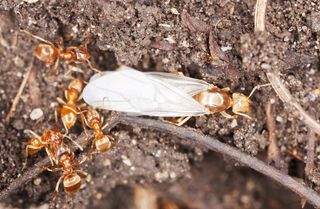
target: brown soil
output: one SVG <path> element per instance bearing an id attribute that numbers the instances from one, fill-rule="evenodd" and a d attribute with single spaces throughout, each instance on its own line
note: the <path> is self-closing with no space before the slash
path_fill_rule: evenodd
<path id="1" fill-rule="evenodd" d="M 267 10 L 266 25 L 269 36 L 253 36 L 255 0 L 239 1 L 218 0 L 214 1 L 170 1 L 142 0 L 132 1 L 80 0 L 76 1 L 48 0 L 19 4 L 18 0 L 1 0 L 0 5 L 0 159 L 0 191 L 23 173 L 22 167 L 25 143 L 30 137 L 23 131 L 30 128 L 39 134 L 54 124 L 54 110 L 57 106 L 56 97 L 63 97 L 63 91 L 70 81 L 63 76 L 67 66 L 65 62 L 59 65 L 59 76 L 52 75 L 49 68 L 38 60 L 34 60 L 32 73 L 9 126 L 5 127 L 4 121 L 19 86 L 32 61 L 33 48 L 39 42 L 18 30 L 24 29 L 54 42 L 62 35 L 65 46 L 78 45 L 87 37 L 91 37 L 89 48 L 94 66 L 104 71 L 111 70 L 122 64 L 131 66 L 142 71 L 182 72 L 187 76 L 203 79 L 220 87 L 230 87 L 231 91 L 249 94 L 254 86 L 268 82 L 262 64 L 279 65 L 285 84 L 304 109 L 319 119 L 320 97 L 319 92 L 320 66 L 319 62 L 320 20 L 320 1 L 314 0 L 300 1 L 296 0 L 270 1 Z M 181 208 L 299 208 L 300 198 L 264 176 L 203 149 L 182 144 L 173 136 L 137 127 L 118 125 L 110 132 L 118 143 L 109 153 L 98 155 L 80 167 L 90 174 L 83 187 L 77 194 L 69 195 L 63 192 L 52 198 L 55 185 L 59 177 L 58 173 L 44 172 L 37 178 L 21 187 L 0 205 L 0 207 L 87 208 L 94 206 L 98 208 L 138 208 L 135 196 L 139 187 L 143 187 L 158 199 L 156 208 L 171 209 L 164 203 L 173 202 Z M 308 128 L 281 101 L 269 86 L 260 90 L 252 98 L 253 102 L 252 121 L 242 118 L 232 121 L 218 114 L 190 119 L 185 126 L 199 129 L 202 133 L 214 136 L 225 142 L 261 159 L 266 162 L 268 139 L 266 105 L 272 98 L 274 110 L 273 116 L 276 120 L 276 135 L 282 163 L 281 169 L 294 177 L 305 179 L 317 192 L 320 188 L 319 169 L 320 150 L 316 147 L 313 172 L 306 175 L 304 170 L 307 153 Z M 30 120 L 30 112 L 39 107 L 45 115 L 36 121 Z M 75 75 L 87 80 L 92 74 L 85 64 L 78 64 L 85 73 Z M 29 159 L 28 168 L 44 157 L 45 152 Z M 82 129 L 80 125 L 72 130 L 73 135 L 79 135 Z"/>

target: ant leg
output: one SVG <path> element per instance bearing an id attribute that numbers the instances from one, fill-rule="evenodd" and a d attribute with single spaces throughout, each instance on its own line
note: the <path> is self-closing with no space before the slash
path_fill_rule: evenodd
<path id="1" fill-rule="evenodd" d="M 70 79 L 74 79 L 76 78 L 68 74 L 71 74 L 72 72 L 83 73 L 81 74 L 85 73 L 79 68 L 71 64 L 68 64 L 68 70 L 64 73 L 64 77 Z"/>
<path id="2" fill-rule="evenodd" d="M 52 166 L 54 166 L 54 160 L 55 162 L 56 163 L 57 163 L 54 159 L 53 155 L 52 154 L 49 150 L 48 148 L 45 148 L 47 154 L 50 160 Z"/>
<path id="3" fill-rule="evenodd" d="M 230 88 L 228 87 L 226 87 L 221 89 L 225 92 L 230 92 Z"/>
<path id="4" fill-rule="evenodd" d="M 31 130 L 29 129 L 27 129 L 24 131 L 32 135 L 36 138 L 41 138 L 41 136 L 40 136 Z"/>
<path id="5" fill-rule="evenodd" d="M 181 117 L 177 119 L 168 120 L 164 119 L 163 119 L 164 121 L 174 125 L 181 126 L 189 120 L 192 116 L 188 116 L 186 117 Z"/>
<path id="6" fill-rule="evenodd" d="M 192 116 L 188 116 L 186 117 L 180 121 L 178 119 L 178 123 L 177 126 L 181 126 L 187 122 Z M 181 119 L 181 118 L 180 117 L 180 119 Z"/>
<path id="7" fill-rule="evenodd" d="M 74 172 L 78 173 L 80 176 L 84 177 L 88 176 L 88 173 L 81 170 L 75 170 Z"/>
<path id="8" fill-rule="evenodd" d="M 254 87 L 248 97 L 249 99 L 251 97 L 256 90 L 258 90 L 263 87 L 271 86 L 271 83 L 267 83 L 267 84 L 258 85 Z"/>
<path id="9" fill-rule="evenodd" d="M 66 105 L 66 103 L 62 98 L 58 97 L 56 99 L 58 103 L 65 105 Z"/>
<path id="10" fill-rule="evenodd" d="M 87 48 L 87 45 L 91 42 L 92 38 L 91 35 L 87 35 L 83 43 L 83 44 L 80 45 L 84 47 Z"/>
<path id="11" fill-rule="evenodd" d="M 55 45 L 53 43 L 36 35 L 35 35 L 30 32 L 26 30 L 22 30 L 24 29 L 20 30 L 20 31 L 25 33 L 36 39 L 41 41 L 50 45 Z"/>
<path id="12" fill-rule="evenodd" d="M 94 68 L 89 60 L 87 60 L 88 65 L 90 69 L 97 73 L 101 73 L 103 71 L 97 70 L 99 69 Z"/>
<path id="13" fill-rule="evenodd" d="M 236 115 L 231 115 L 227 113 L 224 111 L 220 112 L 221 115 L 226 118 L 231 119 L 236 118 Z"/>
<path id="14" fill-rule="evenodd" d="M 83 151 L 83 148 L 75 141 L 70 137 L 66 135 L 68 134 L 64 134 L 63 137 L 64 139 L 64 137 L 68 139 L 82 151 Z"/>
<path id="15" fill-rule="evenodd" d="M 63 47 L 64 49 L 63 44 L 63 39 L 60 35 L 57 39 L 57 45 L 59 50 L 62 51 L 63 51 Z"/>
<path id="16" fill-rule="evenodd" d="M 56 192 L 59 192 L 59 186 L 61 183 L 61 182 L 65 176 L 66 175 L 62 174 L 57 182 L 55 189 Z"/>
<path id="17" fill-rule="evenodd" d="M 68 135 L 68 132 L 69 130 L 65 122 L 62 120 L 63 125 L 65 130 L 65 132 L 64 136 Z"/>
<path id="18" fill-rule="evenodd" d="M 252 116 L 251 118 L 249 115 L 239 112 L 235 112 L 236 115 L 239 115 L 251 120 L 252 120 Z"/>
<path id="19" fill-rule="evenodd" d="M 53 168 L 45 167 L 43 168 L 50 172 L 57 172 L 62 170 L 62 168 Z"/>
<path id="20" fill-rule="evenodd" d="M 80 113 L 80 117 L 82 126 L 86 136 L 88 137 L 87 128 L 84 126 L 88 125 L 88 124 L 85 117 L 83 113 Z"/>
<path id="21" fill-rule="evenodd" d="M 55 108 L 54 112 L 54 116 L 56 125 L 58 125 L 58 112 L 62 111 L 61 110 L 61 108 Z"/>

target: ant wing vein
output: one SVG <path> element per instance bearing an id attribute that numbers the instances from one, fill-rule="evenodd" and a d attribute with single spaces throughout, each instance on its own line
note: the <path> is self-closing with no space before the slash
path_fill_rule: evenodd
<path id="1" fill-rule="evenodd" d="M 145 74 L 149 77 L 163 81 L 163 82 L 171 85 L 192 96 L 193 96 L 199 93 L 208 89 L 211 85 L 206 82 L 202 80 L 191 78 L 185 76 L 177 75 L 171 73 L 157 72 L 149 72 Z"/>
<path id="2" fill-rule="evenodd" d="M 132 113 L 139 115 L 160 116 L 167 117 L 192 116 L 201 115 L 206 113 L 206 109 L 189 95 L 179 89 L 156 78 L 148 76 L 144 73 L 135 70 L 126 66 L 122 66 L 119 70 L 94 76 L 83 90 L 83 97 L 86 102 L 93 107 L 123 112 Z"/>

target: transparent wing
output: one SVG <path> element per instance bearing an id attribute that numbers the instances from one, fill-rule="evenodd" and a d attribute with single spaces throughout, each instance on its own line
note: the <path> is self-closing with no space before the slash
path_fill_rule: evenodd
<path id="1" fill-rule="evenodd" d="M 190 95 L 193 96 L 209 88 L 210 88 L 210 84 L 202 80 L 191 78 L 184 76 L 176 75 L 171 73 L 157 72 L 148 72 L 145 74 L 149 77 L 153 77 L 152 78 L 161 80 L 163 82 L 173 86 Z"/>
<path id="2" fill-rule="evenodd" d="M 125 66 L 121 66 L 117 71 L 103 73 L 95 76 L 83 90 L 83 97 L 86 103 L 95 107 L 110 110 L 132 113 L 139 115 L 160 116 L 166 117 L 191 116 L 201 115 L 206 113 L 205 108 L 192 98 L 192 97 L 173 86 L 167 84 L 158 79 L 146 76 L 146 74 Z"/>

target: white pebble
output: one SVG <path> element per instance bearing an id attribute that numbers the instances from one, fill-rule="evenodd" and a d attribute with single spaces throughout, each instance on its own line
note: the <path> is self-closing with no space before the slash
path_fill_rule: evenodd
<path id="1" fill-rule="evenodd" d="M 179 15 L 180 14 L 176 8 L 172 8 L 170 9 L 172 14 Z"/>
<path id="2" fill-rule="evenodd" d="M 39 186 L 42 180 L 40 179 L 42 178 L 37 178 L 33 181 L 34 185 Z"/>
<path id="3" fill-rule="evenodd" d="M 34 108 L 30 114 L 31 121 L 32 120 L 37 120 L 43 116 L 43 112 L 40 108 L 36 108 L 35 110 Z"/>
<path id="4" fill-rule="evenodd" d="M 127 158 L 128 157 L 123 155 L 121 156 L 122 160 L 122 161 L 125 165 L 129 166 L 133 165 L 132 164 L 131 160 Z"/>
<path id="5" fill-rule="evenodd" d="M 276 121 L 280 123 L 284 122 L 283 121 L 283 118 L 280 116 L 276 116 Z"/>
<path id="6" fill-rule="evenodd" d="M 230 125 L 232 127 L 230 128 L 235 128 L 238 124 L 236 119 L 233 119 Z"/>

